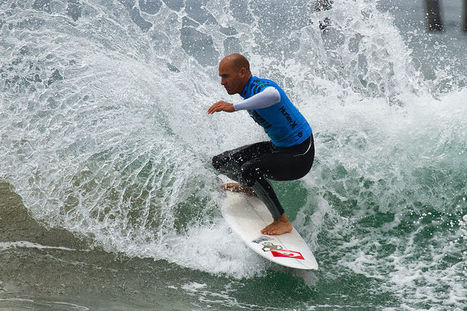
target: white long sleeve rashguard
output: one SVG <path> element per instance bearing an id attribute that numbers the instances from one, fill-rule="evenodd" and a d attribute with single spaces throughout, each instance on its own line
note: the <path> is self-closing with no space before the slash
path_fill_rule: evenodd
<path id="1" fill-rule="evenodd" d="M 262 92 L 258 93 L 251 97 L 239 103 L 234 104 L 234 111 L 245 110 L 249 110 L 265 108 L 269 107 L 280 102 L 281 98 L 279 91 L 273 86 L 268 86 L 270 87 L 265 88 Z"/>

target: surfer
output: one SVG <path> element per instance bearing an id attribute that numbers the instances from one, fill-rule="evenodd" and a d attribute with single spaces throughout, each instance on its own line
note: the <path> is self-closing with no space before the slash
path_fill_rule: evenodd
<path id="1" fill-rule="evenodd" d="M 282 181 L 299 179 L 308 173 L 311 168 L 314 157 L 314 146 L 311 128 L 306 119 L 291 102 L 282 89 L 273 81 L 256 77 L 251 74 L 249 62 L 243 55 L 235 53 L 224 57 L 219 64 L 219 74 L 222 84 L 229 95 L 240 94 L 244 100 L 239 103 L 233 104 L 222 100 L 215 103 L 207 110 L 210 115 L 216 112 L 233 112 L 243 110 L 247 110 L 250 115 L 265 131 L 271 140 L 248 145 L 213 156 L 212 164 L 218 171 L 239 182 L 224 184 L 220 187 L 226 190 L 256 195 L 264 202 L 274 219 L 272 223 L 261 230 L 261 234 L 276 235 L 291 232 L 293 228 L 284 211 L 271 185 L 267 179 Z"/>

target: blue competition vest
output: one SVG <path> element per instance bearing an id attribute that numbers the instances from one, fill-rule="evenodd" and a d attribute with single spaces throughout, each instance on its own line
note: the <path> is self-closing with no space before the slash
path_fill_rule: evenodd
<path id="1" fill-rule="evenodd" d="M 281 101 L 273 106 L 260 109 L 247 110 L 256 123 L 263 127 L 265 131 L 270 138 L 274 146 L 279 147 L 289 147 L 300 144 L 308 138 L 312 133 L 311 127 L 303 116 L 291 102 L 282 89 L 274 81 L 251 76 L 243 90 L 241 96 L 246 99 L 262 91 L 269 86 L 275 87 L 280 92 Z"/>

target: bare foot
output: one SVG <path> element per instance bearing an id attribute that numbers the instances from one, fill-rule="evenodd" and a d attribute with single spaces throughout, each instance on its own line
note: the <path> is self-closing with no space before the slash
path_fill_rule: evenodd
<path id="1" fill-rule="evenodd" d="M 250 196 L 256 196 L 256 193 L 252 190 L 241 185 L 237 183 L 224 183 L 226 184 L 222 184 L 221 187 L 224 190 L 234 192 L 244 193 Z"/>
<path id="2" fill-rule="evenodd" d="M 272 223 L 261 230 L 261 233 L 267 235 L 278 235 L 291 232 L 293 230 L 293 226 L 292 225 L 284 213 L 281 216 L 275 219 Z"/>

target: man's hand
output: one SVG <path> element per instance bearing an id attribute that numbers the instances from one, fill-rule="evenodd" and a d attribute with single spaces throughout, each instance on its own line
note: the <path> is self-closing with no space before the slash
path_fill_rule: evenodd
<path id="1" fill-rule="evenodd" d="M 208 109 L 208 114 L 212 114 L 215 112 L 225 111 L 226 112 L 234 112 L 234 108 L 233 104 L 223 101 L 219 101 L 214 104 Z"/>

